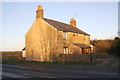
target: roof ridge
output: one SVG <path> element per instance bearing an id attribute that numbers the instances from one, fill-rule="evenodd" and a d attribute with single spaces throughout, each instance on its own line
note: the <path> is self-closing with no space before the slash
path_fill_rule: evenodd
<path id="1" fill-rule="evenodd" d="M 55 20 L 46 18 L 43 19 L 46 19 L 57 22 L 67 25 L 72 26 L 72 25 L 65 23 Z M 73 25 L 73 27 L 74 27 L 74 26 Z"/>

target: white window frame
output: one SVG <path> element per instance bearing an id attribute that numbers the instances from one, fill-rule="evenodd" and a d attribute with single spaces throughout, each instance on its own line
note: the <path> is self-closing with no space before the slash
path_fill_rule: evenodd
<path id="1" fill-rule="evenodd" d="M 68 47 L 64 47 L 63 49 L 63 53 L 66 54 L 68 54 Z"/>
<path id="2" fill-rule="evenodd" d="M 67 40 L 67 32 L 63 32 L 63 39 L 66 40 Z"/>

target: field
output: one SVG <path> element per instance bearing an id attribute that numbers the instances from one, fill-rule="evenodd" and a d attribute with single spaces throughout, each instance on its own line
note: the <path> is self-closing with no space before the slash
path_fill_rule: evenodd
<path id="1" fill-rule="evenodd" d="M 2 57 L 1 58 L 3 61 L 8 60 L 8 61 L 11 60 L 22 60 L 23 59 L 22 56 L 22 51 L 3 51 L 5 52 L 0 52 L 0 54 Z"/>

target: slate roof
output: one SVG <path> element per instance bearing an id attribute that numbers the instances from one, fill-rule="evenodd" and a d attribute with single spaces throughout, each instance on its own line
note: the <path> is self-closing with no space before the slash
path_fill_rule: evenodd
<path id="1" fill-rule="evenodd" d="M 82 34 L 86 35 L 90 35 L 85 32 L 79 29 L 78 28 L 68 24 L 60 22 L 53 20 L 45 18 L 44 17 L 44 21 L 45 21 L 54 27 L 61 31 L 70 32 Z"/>
<path id="2" fill-rule="evenodd" d="M 81 48 L 91 48 L 91 47 L 82 43 L 75 43 L 73 44 Z"/>

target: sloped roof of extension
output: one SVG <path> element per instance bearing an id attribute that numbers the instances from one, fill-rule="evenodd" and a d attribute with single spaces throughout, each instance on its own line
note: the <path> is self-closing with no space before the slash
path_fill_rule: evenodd
<path id="1" fill-rule="evenodd" d="M 91 47 L 82 43 L 75 43 L 73 44 L 81 48 L 91 48 Z"/>
<path id="2" fill-rule="evenodd" d="M 53 20 L 45 18 L 44 17 L 44 21 L 45 21 L 54 27 L 61 31 L 70 32 L 82 34 L 88 35 L 90 35 L 85 32 L 79 29 L 78 28 L 68 24 L 60 22 Z"/>

